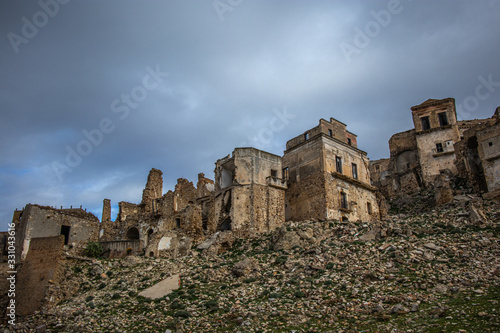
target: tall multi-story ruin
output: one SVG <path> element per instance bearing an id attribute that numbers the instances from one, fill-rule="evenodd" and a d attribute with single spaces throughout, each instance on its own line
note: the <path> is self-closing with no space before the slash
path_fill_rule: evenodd
<path id="1" fill-rule="evenodd" d="M 284 173 L 289 185 L 286 195 L 286 219 L 299 221 L 312 218 L 323 219 L 356 220 L 371 221 L 379 218 L 376 196 L 376 188 L 370 185 L 369 162 L 366 152 L 357 149 L 357 136 L 346 129 L 346 125 L 331 117 L 330 121 L 320 120 L 319 125 L 288 141 L 283 158 Z"/>
<path id="2" fill-rule="evenodd" d="M 498 162 L 500 155 L 498 151 L 500 136 L 498 128 L 499 118 L 499 111 L 498 107 L 492 118 L 461 121 L 457 121 L 455 101 L 452 97 L 440 100 L 430 99 L 419 105 L 411 107 L 414 129 L 395 134 L 389 139 L 390 158 L 370 162 L 370 171 L 372 178 L 372 184 L 378 187 L 386 197 L 393 197 L 403 194 L 412 193 L 433 185 L 440 175 L 445 174 L 456 175 L 470 180 L 475 187 L 476 191 L 498 191 L 500 168 Z"/>
<path id="3" fill-rule="evenodd" d="M 232 155 L 216 161 L 215 176 L 214 209 L 214 217 L 217 227 L 217 231 L 233 230 L 244 234 L 252 234 L 256 232 L 264 232 L 273 230 L 285 221 L 285 191 L 287 187 L 286 182 L 282 176 L 282 157 L 253 148 L 236 148 Z"/>

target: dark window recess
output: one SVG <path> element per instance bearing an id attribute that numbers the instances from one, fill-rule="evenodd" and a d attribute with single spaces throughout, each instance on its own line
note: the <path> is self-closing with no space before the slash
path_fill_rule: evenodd
<path id="1" fill-rule="evenodd" d="M 352 145 L 352 142 L 351 138 L 347 138 L 347 141 L 348 145 Z"/>
<path id="2" fill-rule="evenodd" d="M 139 239 L 139 232 L 137 228 L 133 227 L 129 229 L 126 234 L 126 239 L 131 240 L 135 240 Z"/>
<path id="3" fill-rule="evenodd" d="M 178 228 L 180 228 L 181 224 L 181 219 L 179 218 L 175 218 L 176 226 Z"/>
<path id="4" fill-rule="evenodd" d="M 341 208 L 346 209 L 348 209 L 347 197 L 346 193 L 342 192 L 341 193 Z"/>
<path id="5" fill-rule="evenodd" d="M 488 145 L 489 146 L 493 146 L 493 142 L 489 142 Z"/>
<path id="6" fill-rule="evenodd" d="M 426 117 L 422 117 L 421 120 L 422 126 L 422 130 L 429 130 L 431 128 L 430 125 L 429 117 L 427 115 Z"/>
<path id="7" fill-rule="evenodd" d="M 410 169 L 410 163 L 407 163 L 407 169 Z"/>
<path id="8" fill-rule="evenodd" d="M 222 224 L 220 228 L 220 231 L 228 231 L 232 230 L 232 220 L 229 218 L 227 218 Z"/>
<path id="9" fill-rule="evenodd" d="M 285 169 L 284 167 L 282 171 L 283 175 L 283 179 L 288 180 L 289 178 L 289 169 L 287 166 Z"/>
<path id="10" fill-rule="evenodd" d="M 367 211 L 370 216 L 372 213 L 372 206 L 370 202 L 367 202 Z"/>
<path id="11" fill-rule="evenodd" d="M 376 165 L 375 168 L 375 170 L 379 171 L 380 170 L 380 166 Z"/>
<path id="12" fill-rule="evenodd" d="M 60 234 L 63 235 L 64 235 L 65 239 L 64 240 L 64 245 L 68 245 L 69 241 L 70 230 L 70 226 L 68 226 L 62 225 Z"/>
<path id="13" fill-rule="evenodd" d="M 328 131 L 330 137 L 334 136 L 333 135 L 333 132 L 330 128 Z"/>
<path id="14" fill-rule="evenodd" d="M 336 170 L 338 173 L 342 173 L 342 161 L 341 157 L 338 157 L 337 155 L 336 160 Z"/>
<path id="15" fill-rule="evenodd" d="M 204 219 L 202 219 L 202 226 L 203 230 L 208 230 L 208 219 L 206 218 Z"/>
<path id="16" fill-rule="evenodd" d="M 304 139 L 307 140 L 309 139 L 309 134 L 307 131 L 304 135 Z"/>
<path id="17" fill-rule="evenodd" d="M 436 152 L 439 153 L 443 152 L 443 148 L 442 143 L 437 143 L 436 146 Z"/>
<path id="18" fill-rule="evenodd" d="M 358 179 L 357 165 L 354 163 L 352 163 L 352 175 L 354 179 Z"/>
<path id="19" fill-rule="evenodd" d="M 271 177 L 277 178 L 277 170 L 273 170 L 272 168 L 271 173 Z"/>
<path id="20" fill-rule="evenodd" d="M 449 125 L 446 112 L 441 112 L 443 113 L 438 113 L 438 117 L 440 125 L 441 126 L 445 126 Z"/>

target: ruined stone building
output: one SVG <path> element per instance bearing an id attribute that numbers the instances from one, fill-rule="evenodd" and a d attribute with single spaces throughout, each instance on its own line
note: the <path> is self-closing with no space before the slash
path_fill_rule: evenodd
<path id="1" fill-rule="evenodd" d="M 331 117 L 330 121 L 320 120 L 319 125 L 288 141 L 286 147 L 283 158 L 284 173 L 289 185 L 286 194 L 286 219 L 299 221 L 313 218 L 318 219 L 357 220 L 370 221 L 379 219 L 378 207 L 376 197 L 376 188 L 370 185 L 369 161 L 365 152 L 357 148 L 357 136 L 346 129 L 346 125 Z"/>
<path id="2" fill-rule="evenodd" d="M 13 217 L 13 221 L 16 231 L 16 261 L 24 261 L 30 247 L 30 243 L 33 238 L 37 238 L 54 237 L 64 235 L 64 248 L 68 251 L 74 250 L 77 251 L 84 247 L 88 241 L 97 241 L 99 236 L 100 222 L 96 216 L 80 208 L 60 209 L 36 205 L 27 204 L 23 210 L 15 210 Z"/>
<path id="3" fill-rule="evenodd" d="M 494 181 L 496 155 L 493 151 L 498 152 L 498 147 L 494 147 L 493 143 L 498 135 L 498 128 L 493 125 L 498 116 L 489 119 L 457 121 L 455 101 L 452 97 L 440 100 L 430 99 L 419 105 L 411 107 L 414 129 L 395 134 L 389 139 L 390 158 L 370 162 L 370 169 L 372 177 L 372 184 L 380 188 L 383 194 L 388 197 L 392 197 L 405 193 L 412 193 L 433 185 L 442 174 L 459 175 L 469 178 L 476 178 L 477 187 L 487 191 L 485 175 L 489 175 L 490 183 Z M 478 149 L 477 136 L 478 129 L 488 133 L 483 137 L 479 135 L 483 141 L 489 140 L 487 144 Z M 469 151 L 464 154 L 464 147 L 471 147 Z M 479 157 L 479 149 L 484 158 Z M 487 171 L 483 171 L 484 164 Z"/>
<path id="4" fill-rule="evenodd" d="M 111 201 L 104 198 L 101 224 L 93 215 L 76 210 L 58 210 L 29 205 L 24 210 L 19 234 L 23 236 L 23 259 L 26 254 L 31 238 L 65 235 L 67 244 L 82 248 L 88 240 L 98 240 L 109 257 L 119 257 L 131 254 L 143 254 L 150 256 L 174 257 L 187 254 L 191 247 L 220 232 L 230 231 L 233 236 L 244 237 L 276 229 L 287 220 L 328 219 L 373 221 L 380 218 L 375 187 L 370 185 L 369 163 L 366 152 L 357 149 L 357 136 L 346 129 L 346 125 L 332 118 L 328 121 L 320 119 L 319 125 L 288 141 L 283 157 L 253 148 L 235 148 L 232 154 L 215 161 L 214 181 L 199 173 L 196 186 L 185 178 L 178 179 L 174 189 L 163 194 L 163 172 L 154 168 L 149 173 L 140 203 L 119 202 L 116 220 L 111 221 Z"/>
<path id="5" fill-rule="evenodd" d="M 236 148 L 231 156 L 220 159 L 216 162 L 215 176 L 214 215 L 217 231 L 231 230 L 246 234 L 252 234 L 256 232 L 264 232 L 273 230 L 285 221 L 285 192 L 287 186 L 282 174 L 282 157 L 253 148 Z"/>
<path id="6" fill-rule="evenodd" d="M 469 179 L 476 192 L 488 192 L 487 197 L 498 197 L 500 194 L 500 107 L 498 107 L 495 112 L 492 118 L 474 122 L 473 125 L 465 129 L 462 133 L 462 140 L 455 145 L 457 153 L 457 158 L 455 162 L 458 172 L 461 177 Z"/>

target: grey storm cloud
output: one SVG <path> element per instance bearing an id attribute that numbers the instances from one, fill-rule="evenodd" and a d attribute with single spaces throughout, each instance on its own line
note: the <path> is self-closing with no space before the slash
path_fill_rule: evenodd
<path id="1" fill-rule="evenodd" d="M 287 140 L 316 125 L 319 119 L 333 117 L 347 124 L 349 130 L 357 134 L 359 146 L 372 159 L 388 157 L 388 140 L 392 134 L 412 128 L 410 107 L 431 98 L 454 97 L 463 110 L 457 115 L 462 119 L 489 118 L 499 104 L 500 78 L 499 54 L 500 24 L 498 17 L 500 0 L 452 1 L 259 1 L 237 0 L 196 1 L 65 0 L 16 1 L 7 0 L 0 2 L 0 100 L 1 104 L 0 141 L 0 215 L 4 228 L 14 209 L 29 203 L 57 206 L 83 206 L 99 216 L 103 198 L 110 198 L 115 206 L 118 201 L 139 202 L 148 171 L 155 166 L 164 172 L 164 190 L 172 189 L 180 176 L 195 182 L 199 171 L 213 178 L 214 162 L 242 144 L 282 155 Z M 151 70 L 169 74 L 157 80 L 151 76 Z M 480 99 L 475 90 L 483 84 Z"/>

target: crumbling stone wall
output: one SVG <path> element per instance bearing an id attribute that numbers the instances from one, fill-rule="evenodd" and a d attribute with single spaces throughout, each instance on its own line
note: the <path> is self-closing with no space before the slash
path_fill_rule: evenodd
<path id="1" fill-rule="evenodd" d="M 327 206 L 326 201 L 327 201 L 326 192 L 326 177 L 322 172 L 317 172 L 305 178 L 301 178 L 300 182 L 293 182 L 291 181 L 286 192 L 286 199 L 287 210 L 286 221 L 301 221 L 311 219 L 321 220 L 325 218 Z"/>
<path id="2" fill-rule="evenodd" d="M 216 231 L 232 230 L 243 235 L 250 235 L 257 232 L 271 231 L 283 222 L 285 209 L 284 200 L 284 194 L 286 187 L 286 183 L 283 179 L 281 157 L 252 148 L 236 148 L 233 152 L 232 157 L 228 156 L 217 161 L 215 172 L 215 188 L 213 208 Z"/>
<path id="3" fill-rule="evenodd" d="M 24 210 L 16 232 L 16 260 L 25 260 L 29 248 L 31 239 L 35 237 L 49 237 L 58 236 L 67 232 L 67 236 L 65 240 L 66 249 L 73 252 L 77 252 L 84 248 L 88 241 L 97 241 L 100 227 L 98 218 L 92 214 L 84 211 L 83 209 L 54 209 L 56 208 L 27 204 Z"/>
<path id="4" fill-rule="evenodd" d="M 153 206 L 155 199 L 160 198 L 163 193 L 163 180 L 162 175 L 163 175 L 162 171 L 153 168 L 149 173 L 146 185 L 143 191 L 141 206 L 142 204 L 144 207 L 144 212 L 148 213 L 152 213 L 156 207 Z"/>
<path id="5" fill-rule="evenodd" d="M 65 257 L 63 252 L 64 236 L 57 236 L 53 237 L 31 238 L 26 258 L 19 271 L 18 278 L 16 285 L 16 314 L 22 316 L 30 314 L 40 309 L 44 306 L 49 307 L 54 304 L 55 298 L 47 297 L 50 290 L 51 285 L 57 285 L 64 277 Z"/>
<path id="6" fill-rule="evenodd" d="M 489 192 L 500 191 L 500 118 L 498 118 L 496 123 L 482 130 L 478 131 L 477 136 L 480 149 L 479 150 L 479 154 L 482 161 L 487 185 Z"/>
<path id="7" fill-rule="evenodd" d="M 141 212 L 142 212 L 141 208 L 139 205 L 127 202 L 122 201 L 118 203 L 119 207 L 119 211 L 117 217 L 117 221 L 121 222 L 125 222 L 128 217 L 131 216 L 129 217 L 135 216 Z"/>
<path id="8" fill-rule="evenodd" d="M 109 258 L 122 258 L 128 255 L 137 255 L 142 254 L 141 244 L 139 240 L 129 240 L 127 241 L 111 241 L 101 242 L 101 245 L 104 251 L 104 255 Z"/>

